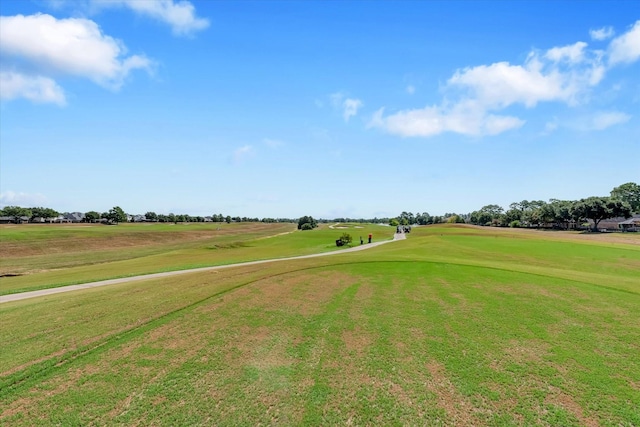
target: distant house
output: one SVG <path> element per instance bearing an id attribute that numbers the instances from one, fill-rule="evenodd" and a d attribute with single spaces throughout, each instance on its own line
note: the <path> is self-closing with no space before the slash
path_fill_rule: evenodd
<path id="1" fill-rule="evenodd" d="M 146 222 L 147 220 L 146 216 L 144 215 L 139 214 L 131 216 L 130 222 L 131 221 L 136 222 Z"/>
<path id="2" fill-rule="evenodd" d="M 76 223 L 83 222 L 83 221 L 85 217 L 84 213 L 78 212 L 67 212 L 62 215 L 62 216 L 65 221 L 62 222 L 71 222 Z"/>
<path id="3" fill-rule="evenodd" d="M 619 222 L 618 224 L 618 228 L 623 230 L 624 231 L 640 231 L 640 215 L 637 215 L 624 221 Z"/>
<path id="4" fill-rule="evenodd" d="M 25 216 L 16 217 L 12 216 L 3 216 L 1 217 L 0 218 L 0 224 L 24 224 L 29 222 L 31 217 Z"/>
<path id="5" fill-rule="evenodd" d="M 204 217 L 204 222 L 213 222 L 213 218 L 211 216 L 208 216 Z"/>

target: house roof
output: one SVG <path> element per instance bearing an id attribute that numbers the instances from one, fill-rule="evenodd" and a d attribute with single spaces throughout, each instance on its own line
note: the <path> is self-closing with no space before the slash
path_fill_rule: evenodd
<path id="1" fill-rule="evenodd" d="M 617 223 L 620 225 L 633 225 L 637 224 L 640 225 L 640 218 L 636 217 L 634 218 L 630 218 L 630 219 Z"/>

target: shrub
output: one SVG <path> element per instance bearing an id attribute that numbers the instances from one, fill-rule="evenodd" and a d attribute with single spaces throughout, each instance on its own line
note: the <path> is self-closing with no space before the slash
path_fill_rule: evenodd
<path id="1" fill-rule="evenodd" d="M 300 226 L 300 230 L 312 230 L 314 227 L 309 223 L 305 223 Z"/>
<path id="2" fill-rule="evenodd" d="M 342 244 L 347 245 L 351 243 L 352 241 L 352 236 L 346 232 L 341 235 L 340 240 L 344 243 Z"/>

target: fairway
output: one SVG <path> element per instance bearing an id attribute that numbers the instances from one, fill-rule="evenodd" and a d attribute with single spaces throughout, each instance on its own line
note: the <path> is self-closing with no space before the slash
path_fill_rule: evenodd
<path id="1" fill-rule="evenodd" d="M 640 251 L 638 235 L 587 235 L 457 226 L 416 227 L 406 240 L 357 252 L 231 268 L 121 284 L 0 305 L 0 376 L 0 425 L 335 425 L 635 426 L 640 424 Z M 201 244 L 180 249 L 204 262 L 220 264 L 294 252 L 330 251 L 333 236 L 345 231 L 326 228 L 318 230 L 254 237 L 243 247 L 207 250 Z M 394 229 L 367 225 L 378 239 L 391 239 Z M 84 274 L 99 279 L 107 273 L 88 263 Z M 10 279 L 25 279 L 55 272 L 43 272 Z M 221 254 L 208 261 L 202 253 Z M 122 259 L 101 264 L 113 267 Z"/>

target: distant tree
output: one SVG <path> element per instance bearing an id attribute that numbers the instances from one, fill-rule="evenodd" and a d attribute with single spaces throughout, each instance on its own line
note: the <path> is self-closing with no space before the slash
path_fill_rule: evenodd
<path id="1" fill-rule="evenodd" d="M 230 215 L 227 215 L 225 219 L 226 223 L 229 224 L 231 223 L 231 219 L 232 220 Z"/>
<path id="2" fill-rule="evenodd" d="M 465 223 L 465 221 L 461 216 L 457 214 L 453 214 L 447 218 L 447 223 Z"/>
<path id="3" fill-rule="evenodd" d="M 122 222 L 127 222 L 127 216 L 125 212 L 118 206 L 114 206 L 105 216 L 102 216 L 107 219 L 110 223 L 116 224 Z"/>
<path id="4" fill-rule="evenodd" d="M 393 227 L 396 227 L 401 224 L 397 218 L 393 218 L 389 220 L 389 225 Z"/>
<path id="5" fill-rule="evenodd" d="M 349 234 L 345 232 L 341 235 L 340 240 L 342 241 L 343 245 L 348 245 L 352 243 L 352 236 Z"/>
<path id="6" fill-rule="evenodd" d="M 413 213 L 409 212 L 403 211 L 398 218 L 400 224 L 405 225 L 415 224 L 415 217 Z"/>
<path id="7" fill-rule="evenodd" d="M 417 214 L 415 218 L 416 223 L 420 225 L 426 225 L 432 223 L 432 221 L 431 217 L 428 212 L 424 212 L 421 214 Z"/>
<path id="8" fill-rule="evenodd" d="M 586 199 L 582 199 L 574 203 L 570 209 L 571 216 L 576 220 L 589 219 L 593 220 L 593 230 L 597 231 L 600 220 L 617 217 L 623 217 L 628 218 L 631 214 L 631 209 L 628 203 L 620 200 L 607 197 L 591 197 Z"/>
<path id="9" fill-rule="evenodd" d="M 630 205 L 630 207 L 633 212 L 640 213 L 640 187 L 637 183 L 629 182 L 614 188 L 611 192 L 611 198 L 612 198 L 626 202 Z"/>
<path id="10" fill-rule="evenodd" d="M 298 219 L 298 229 L 302 230 L 304 228 L 302 228 L 304 224 L 310 224 L 310 228 L 305 228 L 308 229 L 312 229 L 317 227 L 317 221 L 311 216 L 304 216 Z"/>
<path id="11" fill-rule="evenodd" d="M 31 219 L 38 218 L 42 218 L 46 220 L 49 219 L 54 218 L 60 215 L 60 213 L 55 210 L 50 208 L 38 207 L 32 207 L 34 208 L 30 208 L 31 214 Z"/>
<path id="12" fill-rule="evenodd" d="M 30 209 L 17 206 L 7 206 L 0 211 L 3 216 L 13 217 L 14 222 L 19 222 L 20 218 L 23 217 L 32 218 L 32 213 Z"/>
<path id="13" fill-rule="evenodd" d="M 145 213 L 145 217 L 147 221 L 151 221 L 154 222 L 158 221 L 158 215 L 154 212 L 150 211 Z"/>
<path id="14" fill-rule="evenodd" d="M 501 225 L 503 218 L 503 209 L 498 205 L 493 204 L 482 207 L 479 211 L 475 211 L 470 214 L 470 223 L 478 225 Z"/>
<path id="15" fill-rule="evenodd" d="M 101 214 L 96 211 L 88 211 L 90 212 L 86 212 L 85 215 L 84 220 L 87 222 L 93 222 L 97 221 L 101 218 Z"/>
<path id="16" fill-rule="evenodd" d="M 574 202 L 555 199 L 551 199 L 550 201 L 539 209 L 539 216 L 541 221 L 545 223 L 553 223 L 555 227 L 559 228 L 568 229 L 570 224 L 573 219 L 571 212 L 571 208 Z"/>

